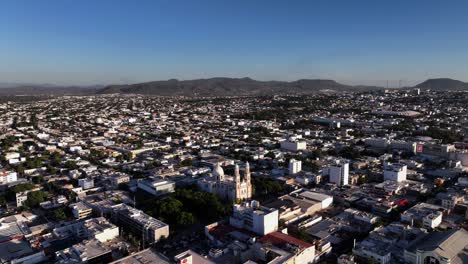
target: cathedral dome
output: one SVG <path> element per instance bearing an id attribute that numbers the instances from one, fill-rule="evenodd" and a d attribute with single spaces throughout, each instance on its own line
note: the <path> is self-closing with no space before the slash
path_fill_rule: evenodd
<path id="1" fill-rule="evenodd" d="M 224 171 L 220 165 L 219 161 L 213 170 L 213 176 L 219 179 L 224 178 Z"/>

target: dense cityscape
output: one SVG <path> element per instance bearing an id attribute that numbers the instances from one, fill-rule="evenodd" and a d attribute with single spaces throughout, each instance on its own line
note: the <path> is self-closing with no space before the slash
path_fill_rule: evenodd
<path id="1" fill-rule="evenodd" d="M 405 89 L 376 89 L 368 91 L 325 91 L 304 95 L 287 94 L 252 96 L 194 97 L 127 94 L 97 94 L 82 96 L 15 96 L 0 98 L 0 263 L 178 263 L 182 264 L 227 263 L 239 264 L 314 263 L 426 263 L 468 263 L 468 92 L 409 88 Z"/>
<path id="2" fill-rule="evenodd" d="M 468 264 L 468 0 L 383 1 L 339 1 L 204 0 L 198 1 L 136 0 L 1 0 L 0 13 L 0 264 Z"/>

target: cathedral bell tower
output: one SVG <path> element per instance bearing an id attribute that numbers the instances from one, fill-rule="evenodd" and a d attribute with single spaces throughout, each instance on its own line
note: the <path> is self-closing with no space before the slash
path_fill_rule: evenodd
<path id="1" fill-rule="evenodd" d="M 246 162 L 245 167 L 245 179 L 247 187 L 247 197 L 250 198 L 252 197 L 252 193 L 251 176 L 250 167 L 249 162 Z"/>

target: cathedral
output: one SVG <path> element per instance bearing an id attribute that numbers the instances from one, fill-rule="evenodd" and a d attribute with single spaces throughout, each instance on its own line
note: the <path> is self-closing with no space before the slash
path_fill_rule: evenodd
<path id="1" fill-rule="evenodd" d="M 250 199 L 252 195 L 252 190 L 250 168 L 249 164 L 247 161 L 245 168 L 244 178 L 242 180 L 241 177 L 239 167 L 236 163 L 235 168 L 235 172 L 233 177 L 224 175 L 224 171 L 219 163 L 217 163 L 212 172 L 213 176 L 211 177 L 205 177 L 199 180 L 198 183 L 199 188 L 204 191 L 215 194 L 225 199 L 232 201 Z"/>

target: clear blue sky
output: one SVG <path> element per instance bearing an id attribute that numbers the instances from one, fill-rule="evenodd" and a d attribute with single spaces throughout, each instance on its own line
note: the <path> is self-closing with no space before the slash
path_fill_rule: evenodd
<path id="1" fill-rule="evenodd" d="M 272 0 L 126 0 L 2 0 L 0 4 L 0 82 L 21 82 L 71 84 L 90 84 L 125 83 L 174 78 L 182 79 L 205 78 L 217 76 L 238 77 L 248 76 L 260 80 L 291 80 L 301 78 L 331 78 L 347 83 L 384 84 L 385 80 L 395 83 L 400 79 L 406 84 L 432 77 L 449 77 L 468 81 L 468 1 L 464 0 L 393 0 L 389 1 L 369 0 L 316 1 Z"/>

